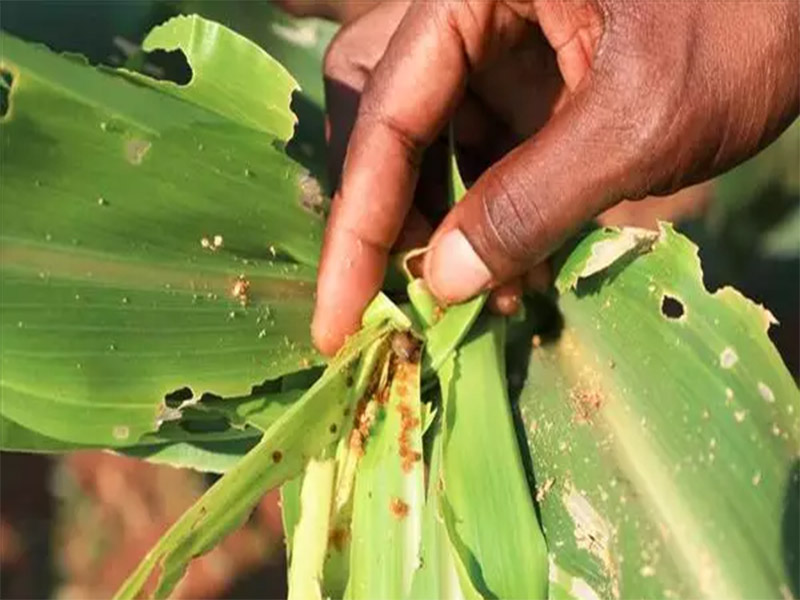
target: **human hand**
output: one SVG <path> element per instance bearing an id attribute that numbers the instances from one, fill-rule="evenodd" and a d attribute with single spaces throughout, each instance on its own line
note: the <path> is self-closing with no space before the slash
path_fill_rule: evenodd
<path id="1" fill-rule="evenodd" d="M 422 272 L 431 290 L 443 302 L 457 302 L 515 279 L 542 260 L 580 225 L 619 200 L 668 193 L 721 172 L 758 151 L 794 120 L 800 103 L 798 3 L 629 2 L 602 0 L 566 3 L 535 1 L 385 3 L 359 17 L 336 37 L 326 57 L 326 88 L 333 155 L 350 137 L 340 183 L 325 236 L 312 334 L 321 351 L 332 354 L 359 325 L 362 311 L 380 288 L 389 252 L 397 240 L 410 209 L 424 150 L 433 143 L 451 118 L 455 121 L 457 141 L 492 159 L 505 155 L 482 172 L 463 201 L 446 216 L 432 237 Z M 425 230 L 414 211 L 407 230 Z M 349 129 L 361 89 L 360 104 L 350 136 Z"/>

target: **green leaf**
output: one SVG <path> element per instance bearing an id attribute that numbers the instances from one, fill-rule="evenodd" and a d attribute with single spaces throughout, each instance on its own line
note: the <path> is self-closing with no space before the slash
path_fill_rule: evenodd
<path id="1" fill-rule="evenodd" d="M 196 12 L 209 19 L 222 23 L 258 44 L 287 69 L 297 81 L 301 89 L 293 93 L 292 106 L 299 119 L 294 136 L 287 146 L 287 153 L 310 170 L 326 191 L 330 191 L 327 185 L 326 143 L 324 133 L 324 94 L 322 72 L 322 63 L 325 52 L 339 25 L 322 19 L 293 17 L 276 3 L 268 2 L 255 2 L 235 3 L 224 0 L 181 0 L 180 9 L 189 13 Z"/>
<path id="2" fill-rule="evenodd" d="M 205 473 L 225 473 L 232 469 L 258 442 L 258 437 L 247 437 L 235 439 L 214 441 L 185 441 L 148 445 L 144 444 L 126 448 L 119 448 L 114 451 L 120 454 L 141 459 L 157 464 L 162 464 L 174 467 L 191 469 Z"/>
<path id="3" fill-rule="evenodd" d="M 184 86 L 165 81 L 156 81 L 141 75 L 142 81 L 160 90 L 217 113 L 225 121 L 237 123 L 271 135 L 284 142 L 288 141 L 292 136 L 296 119 L 289 107 L 292 92 L 300 88 L 285 68 L 254 43 L 219 24 L 194 15 L 176 17 L 153 29 L 142 42 L 143 51 L 164 50 L 182 50 L 192 69 L 192 80 Z"/>
<path id="4" fill-rule="evenodd" d="M 275 421 L 301 397 L 305 390 L 291 390 L 283 392 L 279 392 L 262 395 L 254 395 L 241 398 L 210 398 L 201 400 L 199 406 L 204 411 L 208 411 L 212 414 L 224 415 L 233 426 L 240 427 L 247 425 L 266 431 L 273 425 Z"/>
<path id="5" fill-rule="evenodd" d="M 483 597 L 518 598 L 545 598 L 547 591 L 547 553 L 528 485 L 512 418 L 505 377 L 504 338 L 506 325 L 501 318 L 492 317 L 479 320 L 455 355 L 452 365 L 441 379 L 444 403 L 444 437 L 442 454 L 443 514 L 450 540 L 469 578 L 469 584 L 461 587 L 466 590 L 474 586 Z"/>
<path id="6" fill-rule="evenodd" d="M 196 433 L 184 432 L 184 441 L 166 441 L 155 438 L 152 443 L 141 443 L 134 446 L 115 449 L 118 453 L 160 464 L 183 468 L 188 468 L 203 472 L 224 473 L 236 464 L 258 441 L 258 436 L 251 431 L 239 432 L 229 439 L 203 440 L 203 436 Z M 86 444 L 72 443 L 50 438 L 26 428 L 5 417 L 0 416 L 0 449 L 5 451 L 43 453 L 62 453 L 92 447 Z"/>
<path id="7" fill-rule="evenodd" d="M 622 229 L 606 229 L 595 233 L 591 244 L 581 244 L 570 253 L 560 270 L 555 283 L 557 290 L 563 294 L 569 289 L 575 287 L 580 279 L 585 279 L 604 270 L 625 256 L 634 253 L 648 251 L 658 237 L 658 233 L 647 229 L 631 228 Z"/>
<path id="8" fill-rule="evenodd" d="M 259 443 L 242 460 L 207 491 L 170 529 L 148 553 L 116 594 L 117 598 L 136 598 L 153 571 L 160 566 L 159 582 L 155 595 L 161 598 L 167 596 L 182 576 L 190 560 L 211 549 L 227 533 L 241 524 L 264 493 L 298 474 L 309 459 L 337 440 L 345 414 L 351 407 L 352 372 L 362 351 L 389 332 L 386 324 L 366 328 L 351 338 L 318 381 L 267 430 Z"/>
<path id="9" fill-rule="evenodd" d="M 336 473 L 329 531 L 329 542 L 323 570 L 323 583 L 322 592 L 325 597 L 340 598 L 344 596 L 348 585 L 352 534 L 351 524 L 353 507 L 353 492 L 357 470 L 363 451 L 363 435 L 359 429 L 366 404 L 384 389 L 388 382 L 390 353 L 390 338 L 378 339 L 364 354 L 355 379 L 354 394 L 357 398 L 355 415 L 346 421 L 336 452 Z M 368 310 L 364 318 L 365 322 L 382 313 L 392 322 L 396 310 L 376 310 L 379 306 L 387 307 L 388 299 L 380 297 L 371 304 L 372 310 Z"/>
<path id="10" fill-rule="evenodd" d="M 433 424 L 431 453 L 425 503 L 422 519 L 422 534 L 419 567 L 414 573 L 411 591 L 408 597 L 417 600 L 437 600 L 441 598 L 455 599 L 468 598 L 473 599 L 482 597 L 472 586 L 466 571 L 461 564 L 450 543 L 441 509 L 441 456 L 442 440 L 441 419 L 436 419 Z M 462 585 L 466 586 L 466 591 L 462 593 Z"/>
<path id="11" fill-rule="evenodd" d="M 289 570 L 288 583 L 288 599 L 313 600 L 322 598 L 321 583 L 329 533 L 336 467 L 335 458 L 329 457 L 318 460 L 314 459 L 309 461 L 303 478 L 300 499 L 300 514 L 293 531 L 292 539 L 293 557 Z"/>
<path id="12" fill-rule="evenodd" d="M 280 503 L 283 529 L 285 540 L 287 564 L 291 565 L 292 551 L 292 543 L 295 529 L 300 518 L 300 496 L 302 487 L 303 473 L 283 483 L 280 489 Z"/>
<path id="13" fill-rule="evenodd" d="M 189 13 L 196 12 L 208 19 L 222 23 L 258 44 L 290 72 L 300 85 L 302 96 L 320 108 L 324 110 L 324 92 L 321 67 L 325 51 L 338 27 L 334 22 L 315 18 L 295 18 L 275 3 L 232 3 L 226 0 L 182 0 L 181 10 Z"/>
<path id="14" fill-rule="evenodd" d="M 100 70 L 2 34 L 2 68 L 13 75 L 9 112 L 0 122 L 2 197 L 0 201 L 0 390 L 3 396 L 2 415 L 49 438 L 85 445 L 129 446 L 176 415 L 164 405 L 165 395 L 187 386 L 196 398 L 207 392 L 224 397 L 246 395 L 254 384 L 323 362 L 311 346 L 307 325 L 312 311 L 315 270 L 292 261 L 315 264 L 323 225 L 317 211 L 318 192 L 302 169 L 274 145 L 290 134 L 294 119 L 287 106 L 294 85 L 284 70 L 253 44 L 225 29 L 194 17 L 175 20 L 156 30 L 147 45 L 185 48 L 196 76 L 188 88 Z"/>
<path id="15" fill-rule="evenodd" d="M 405 362 L 393 354 L 393 373 L 388 398 L 378 390 L 376 396 L 365 406 L 362 420 L 375 421 L 371 431 L 364 441 L 365 453 L 358 466 L 353 501 L 352 542 L 350 553 L 350 576 L 345 598 L 405 598 L 410 590 L 414 571 L 418 568 L 424 491 L 421 436 L 420 363 Z"/>
<path id="16" fill-rule="evenodd" d="M 22 426 L 7 417 L 0 415 L 0 449 L 7 451 L 14 451 L 36 453 L 46 453 L 63 452 L 78 449 L 84 446 L 50 438 Z"/>
<path id="17" fill-rule="evenodd" d="M 527 380 L 520 402 L 530 446 L 544 526 L 556 567 L 570 573 L 600 597 L 786 597 L 797 595 L 797 458 L 800 452 L 800 393 L 766 334 L 773 316 L 729 287 L 710 293 L 704 287 L 696 246 L 665 224 L 647 249 L 621 255 L 604 269 L 586 277 L 576 276 L 599 244 L 631 235 L 613 230 L 598 231 L 585 238 L 573 253 L 557 279 L 564 283 L 559 301 L 564 326 L 555 339 L 535 339 Z"/>
<path id="18" fill-rule="evenodd" d="M 425 331 L 426 344 L 425 349 L 425 373 L 438 371 L 446 361 L 453 353 L 468 333 L 478 318 L 488 296 L 484 293 L 474 299 L 448 307 L 439 320 Z"/>

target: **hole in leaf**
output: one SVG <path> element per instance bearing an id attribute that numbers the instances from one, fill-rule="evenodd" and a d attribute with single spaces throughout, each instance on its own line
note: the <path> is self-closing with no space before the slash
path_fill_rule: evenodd
<path id="1" fill-rule="evenodd" d="M 187 85 L 191 80 L 193 75 L 192 70 L 184 53 L 180 50 L 167 51 L 161 50 L 156 50 L 143 54 L 143 61 L 140 70 L 151 77 L 161 80 L 166 80 L 171 81 L 179 85 Z"/>
<path id="2" fill-rule="evenodd" d="M 170 408 L 177 408 L 185 401 L 192 399 L 194 396 L 193 391 L 188 387 L 184 387 L 167 394 L 164 397 L 165 404 Z"/>
<path id="3" fill-rule="evenodd" d="M 10 105 L 10 95 L 14 77 L 11 72 L 4 69 L 0 69 L 0 117 L 4 117 L 8 112 Z"/>
<path id="4" fill-rule="evenodd" d="M 228 420 L 223 417 L 214 417 L 210 418 L 205 418 L 198 420 L 182 420 L 177 425 L 185 432 L 194 434 L 213 433 L 220 433 L 228 431 L 230 427 Z"/>
<path id="5" fill-rule="evenodd" d="M 281 378 L 275 378 L 277 379 L 266 380 L 251 387 L 251 395 L 267 395 L 265 394 L 280 392 L 282 389 L 282 385 Z"/>
<path id="6" fill-rule="evenodd" d="M 680 300 L 672 296 L 665 294 L 662 299 L 661 308 L 661 314 L 670 319 L 680 319 L 685 313 L 684 305 Z"/>

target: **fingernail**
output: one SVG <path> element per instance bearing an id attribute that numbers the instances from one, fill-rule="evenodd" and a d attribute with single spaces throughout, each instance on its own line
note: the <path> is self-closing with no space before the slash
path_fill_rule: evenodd
<path id="1" fill-rule="evenodd" d="M 445 233 L 426 256 L 425 267 L 425 277 L 431 290 L 436 297 L 447 302 L 460 302 L 477 294 L 488 286 L 492 277 L 490 271 L 461 231 L 456 228 Z"/>

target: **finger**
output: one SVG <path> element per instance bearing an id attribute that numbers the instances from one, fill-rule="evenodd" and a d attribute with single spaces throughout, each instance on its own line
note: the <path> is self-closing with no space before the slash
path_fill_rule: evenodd
<path id="1" fill-rule="evenodd" d="M 399 24 L 408 6 L 408 2 L 389 2 L 383 4 L 357 21 L 341 29 L 330 44 L 325 56 L 323 67 L 326 108 L 326 136 L 328 144 L 328 166 L 331 185 L 336 188 L 339 182 L 347 146 L 357 114 L 361 94 L 370 74 L 386 50 L 389 40 Z"/>
<path id="2" fill-rule="evenodd" d="M 339 192 L 333 204 L 322 252 L 312 335 L 319 349 L 328 353 L 336 350 L 348 335 L 357 329 L 364 309 L 380 288 L 389 252 L 397 237 L 411 202 L 422 151 L 437 135 L 451 114 L 462 93 L 469 68 L 468 58 L 479 61 L 487 45 L 478 42 L 487 38 L 489 26 L 498 26 L 498 19 L 508 21 L 507 32 L 518 18 L 500 3 L 478 3 L 471 10 L 458 3 L 420 3 L 411 5 L 365 89 L 348 148 Z M 468 34 L 464 34 L 460 18 L 468 20 Z M 464 10 L 470 11 L 468 15 L 456 14 Z"/>
<path id="3" fill-rule="evenodd" d="M 626 189 L 633 190 L 630 173 L 635 171 L 636 152 L 643 156 L 643 147 L 636 147 L 636 140 L 626 138 L 619 124 L 624 112 L 637 110 L 625 95 L 617 96 L 614 87 L 588 81 L 536 136 L 522 144 L 484 174 L 448 216 L 434 235 L 425 263 L 425 277 L 432 292 L 443 302 L 460 302 L 523 273 L 528 266 L 542 260 L 584 222 L 624 195 Z M 652 141 L 643 138 L 637 141 L 646 145 Z"/>
<path id="4" fill-rule="evenodd" d="M 489 297 L 488 304 L 489 309 L 496 314 L 506 316 L 514 315 L 519 309 L 521 305 L 522 283 L 518 278 L 508 283 L 503 284 L 494 289 Z"/>

